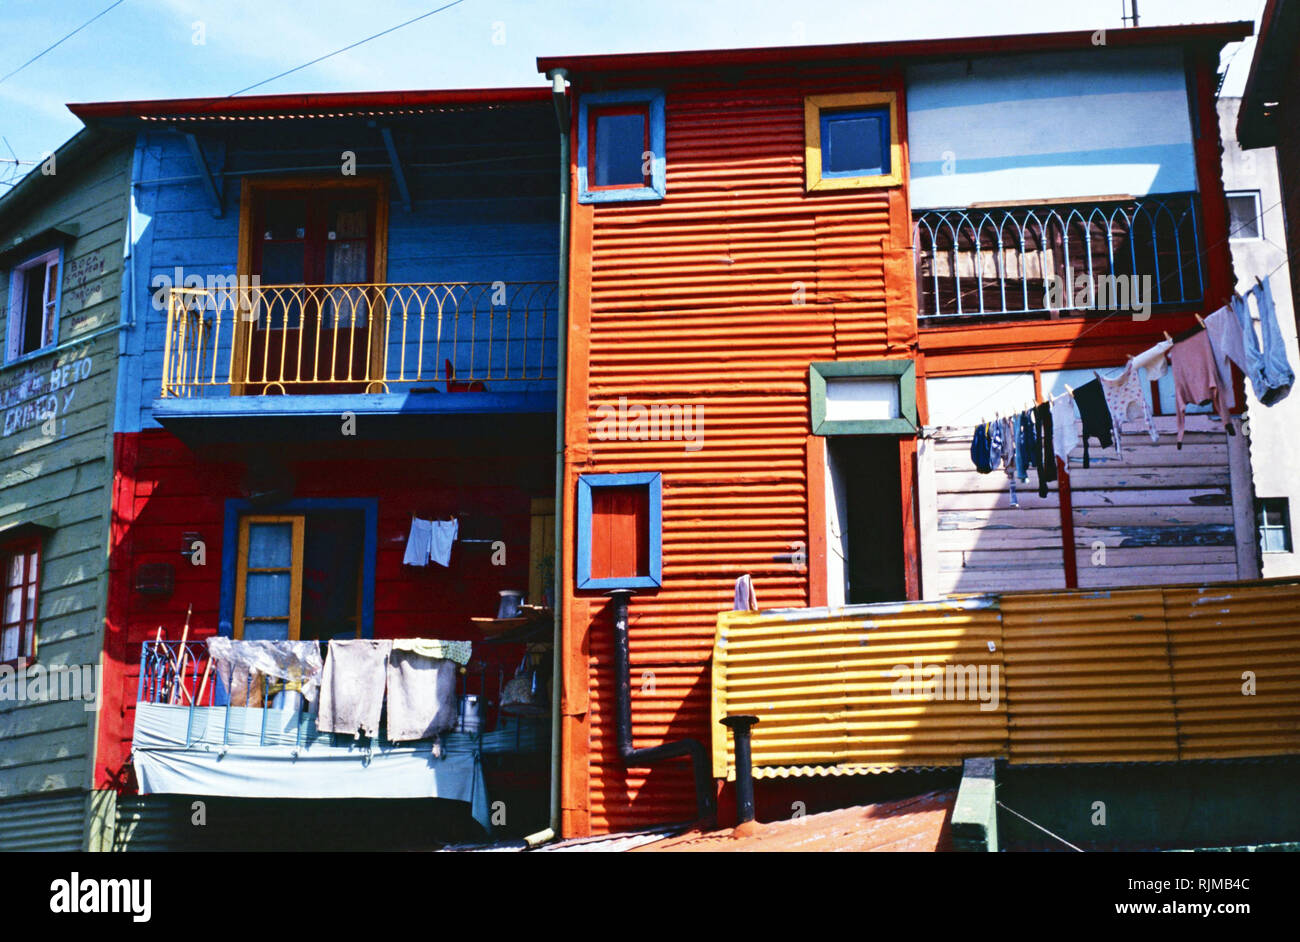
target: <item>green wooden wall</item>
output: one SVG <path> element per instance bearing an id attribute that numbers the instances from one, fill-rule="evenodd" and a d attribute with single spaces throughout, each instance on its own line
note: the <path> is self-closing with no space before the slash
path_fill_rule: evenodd
<path id="1" fill-rule="evenodd" d="M 64 250 L 57 346 L 47 353 L 0 367 L 0 541 L 10 528 L 31 522 L 54 526 L 44 539 L 38 615 L 36 661 L 41 667 L 100 665 L 107 586 L 115 397 L 124 239 L 128 209 L 131 151 L 128 145 L 96 141 L 56 156 L 55 174 L 33 187 L 12 190 L 0 204 L 0 318 L 7 317 L 11 268 L 49 244 L 29 239 L 56 226 L 76 233 L 62 239 Z M 63 802 L 70 814 L 84 816 L 85 794 L 91 783 L 96 714 L 93 701 L 19 699 L 0 690 L 0 832 L 7 818 L 20 817 L 57 794 L 83 797 Z"/>

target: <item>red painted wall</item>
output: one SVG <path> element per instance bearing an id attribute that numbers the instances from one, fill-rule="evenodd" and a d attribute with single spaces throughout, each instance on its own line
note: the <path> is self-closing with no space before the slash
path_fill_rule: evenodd
<path id="1" fill-rule="evenodd" d="M 495 615 L 501 588 L 527 589 L 529 564 L 530 498 L 551 496 L 553 484 L 548 450 L 490 447 L 449 440 L 335 446 L 337 455 L 299 462 L 294 456 L 323 453 L 317 444 L 289 450 L 289 465 L 296 481 L 294 498 L 377 497 L 378 503 L 374 637 L 425 637 L 478 640 L 469 617 Z M 188 604 L 194 606 L 190 637 L 197 640 L 216 633 L 219 619 L 225 500 L 241 497 L 242 461 L 202 459 L 166 430 L 117 435 L 103 708 L 95 780 L 97 789 L 126 785 L 141 643 L 154 637 L 160 624 L 167 639 L 179 639 Z M 456 544 L 450 566 L 409 567 L 401 564 L 412 513 L 427 517 L 458 514 L 462 536 L 505 541 L 505 566 L 492 566 L 490 544 Z M 175 590 L 168 598 L 150 597 L 132 591 L 135 569 L 155 561 L 175 567 Z M 200 533 L 207 549 L 206 566 L 194 566 L 180 554 L 186 530 Z M 476 647 L 475 657 L 515 664 L 521 653 L 515 646 Z"/>

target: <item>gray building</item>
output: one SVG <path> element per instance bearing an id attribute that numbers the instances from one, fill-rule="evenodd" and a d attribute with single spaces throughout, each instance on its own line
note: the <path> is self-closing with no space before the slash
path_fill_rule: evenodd
<path id="1" fill-rule="evenodd" d="M 4 354 L 0 369 L 0 578 L 0 851 L 98 849 L 91 791 L 107 587 L 121 289 L 132 150 L 120 137 L 82 130 L 0 199 L 0 314 L 4 319 Z"/>

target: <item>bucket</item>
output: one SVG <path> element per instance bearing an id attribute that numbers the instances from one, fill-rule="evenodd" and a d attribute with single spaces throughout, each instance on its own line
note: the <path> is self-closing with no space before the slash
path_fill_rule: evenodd
<path id="1" fill-rule="evenodd" d="M 459 731 L 469 735 L 477 735 L 481 728 L 481 719 L 479 709 L 479 699 L 477 695 L 467 694 L 461 696 L 459 706 Z"/>
<path id="2" fill-rule="evenodd" d="M 500 600 L 497 615 L 497 619 L 507 619 L 514 618 L 519 616 L 523 599 L 523 593 L 516 590 L 500 590 Z"/>
<path id="3" fill-rule="evenodd" d="M 304 700 L 300 683 L 291 681 L 270 684 L 268 691 L 271 708 L 296 712 L 301 712 Z"/>

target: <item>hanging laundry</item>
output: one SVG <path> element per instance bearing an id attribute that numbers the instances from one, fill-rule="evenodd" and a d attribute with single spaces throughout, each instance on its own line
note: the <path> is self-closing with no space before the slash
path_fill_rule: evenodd
<path id="1" fill-rule="evenodd" d="M 1288 395 L 1296 377 L 1287 358 L 1285 342 L 1276 315 L 1269 279 L 1265 276 L 1247 293 L 1254 295 L 1259 316 L 1263 341 L 1262 356 L 1263 373 L 1266 390 L 1259 398 L 1264 405 L 1271 406 Z"/>
<path id="2" fill-rule="evenodd" d="M 456 664 L 452 660 L 428 657 L 406 647 L 394 644 L 387 665 L 387 739 L 393 743 L 429 739 L 434 739 L 434 756 L 441 756 L 441 746 L 438 735 L 453 728 L 457 718 L 456 695 Z"/>
<path id="3" fill-rule="evenodd" d="M 745 574 L 737 578 L 734 589 L 734 600 L 733 611 L 758 611 L 758 605 L 750 574 Z"/>
<path id="4" fill-rule="evenodd" d="M 1016 476 L 1022 483 L 1028 481 L 1028 469 L 1031 467 L 1038 468 L 1037 458 L 1038 444 L 1032 410 L 1026 410 L 1018 415 L 1015 420 L 1017 425 L 1015 460 L 1016 466 Z"/>
<path id="5" fill-rule="evenodd" d="M 1074 390 L 1073 397 L 1082 421 L 1083 455 L 1083 468 L 1090 467 L 1089 438 L 1096 438 L 1101 447 L 1108 448 L 1113 444 L 1112 432 L 1114 423 L 1100 380 L 1095 378 Z"/>
<path id="6" fill-rule="evenodd" d="M 1112 420 L 1116 454 L 1121 455 L 1121 426 L 1124 422 L 1133 421 L 1142 423 L 1153 443 L 1158 441 L 1159 433 L 1155 428 L 1151 408 L 1142 390 L 1138 367 L 1135 360 L 1130 360 L 1118 376 L 1108 377 L 1097 374 Z"/>
<path id="7" fill-rule="evenodd" d="M 1132 362 L 1135 367 L 1145 370 L 1148 381 L 1156 381 L 1163 377 L 1168 369 L 1168 362 L 1167 355 L 1173 345 L 1172 340 L 1164 340 L 1134 357 Z"/>
<path id="8" fill-rule="evenodd" d="M 1185 409 L 1188 404 L 1212 403 L 1230 434 L 1235 434 L 1227 409 L 1222 400 L 1218 373 L 1215 367 L 1213 353 L 1207 331 L 1199 331 L 1175 343 L 1170 353 L 1175 390 L 1178 448 L 1181 449 L 1185 426 Z"/>
<path id="9" fill-rule="evenodd" d="M 970 455 L 977 471 L 982 474 L 990 473 L 993 469 L 993 459 L 990 424 L 982 421 L 975 429 L 973 434 Z"/>
<path id="10" fill-rule="evenodd" d="M 1075 411 L 1072 397 L 1068 394 L 1051 401 L 1053 430 L 1052 445 L 1054 455 L 1059 458 L 1068 469 L 1068 455 L 1081 441 L 1075 422 Z"/>
<path id="11" fill-rule="evenodd" d="M 458 535 L 458 520 L 453 518 L 449 520 L 436 520 L 432 522 L 429 556 L 430 560 L 444 567 L 449 567 L 452 547 Z"/>
<path id="12" fill-rule="evenodd" d="M 1052 407 L 1051 403 L 1040 403 L 1033 409 L 1037 446 L 1035 451 L 1039 482 L 1038 495 L 1045 498 L 1048 492 L 1047 484 L 1057 480 L 1057 470 L 1053 446 L 1054 431 L 1053 426 Z"/>
<path id="13" fill-rule="evenodd" d="M 422 567 L 429 563 L 432 537 L 432 521 L 417 518 L 413 516 L 403 559 L 403 564 Z"/>
<path id="14" fill-rule="evenodd" d="M 317 728 L 324 732 L 374 737 L 378 731 L 384 697 L 387 664 L 392 645 L 388 640 L 351 639 L 330 641 L 321 685 Z"/>
<path id="15" fill-rule="evenodd" d="M 1018 420 L 1013 417 L 999 418 L 1001 448 L 1000 452 L 1001 466 L 1004 470 L 1009 482 L 1010 505 L 1014 507 L 1019 506 L 1016 490 L 1016 443 Z"/>
<path id="16" fill-rule="evenodd" d="M 1225 305 L 1204 319 L 1204 325 L 1209 338 L 1221 387 L 1226 394 L 1225 405 L 1229 410 L 1235 407 L 1235 388 L 1230 364 L 1235 363 L 1245 375 L 1249 375 L 1248 361 L 1243 343 L 1243 335 L 1241 326 L 1231 308 Z"/>
<path id="17" fill-rule="evenodd" d="M 451 641 L 431 639 L 407 638 L 392 640 L 393 649 L 414 652 L 430 658 L 450 660 L 462 666 L 468 664 L 472 651 L 472 641 Z"/>

